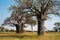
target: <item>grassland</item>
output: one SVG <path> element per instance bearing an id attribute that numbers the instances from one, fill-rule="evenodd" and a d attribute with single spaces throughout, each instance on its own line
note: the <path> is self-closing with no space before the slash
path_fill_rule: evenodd
<path id="1" fill-rule="evenodd" d="M 42 36 L 37 36 L 37 33 L 35 31 L 33 34 L 30 32 L 25 32 L 21 34 L 17 34 L 14 32 L 0 32 L 0 40 L 60 40 L 60 33 L 58 32 L 50 32 L 46 33 Z"/>

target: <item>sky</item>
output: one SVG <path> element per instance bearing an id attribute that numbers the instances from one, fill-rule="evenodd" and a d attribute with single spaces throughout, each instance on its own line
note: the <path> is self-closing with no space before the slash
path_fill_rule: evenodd
<path id="1" fill-rule="evenodd" d="M 4 21 L 5 19 L 11 15 L 11 11 L 10 13 L 8 9 L 13 3 L 14 5 L 14 0 L 0 0 L 0 26 Z M 55 21 L 56 22 L 60 22 L 60 17 L 54 15 L 50 15 L 48 16 L 52 18 L 45 21 L 45 26 L 47 30 L 52 30 L 54 26 Z M 24 29 L 30 30 L 32 28 L 29 26 L 26 28 Z M 3 26 L 6 28 L 11 29 L 12 27 L 7 26 Z M 35 31 L 36 30 L 37 30 L 37 25 L 33 27 Z M 15 29 L 15 28 L 16 27 L 12 28 Z"/>

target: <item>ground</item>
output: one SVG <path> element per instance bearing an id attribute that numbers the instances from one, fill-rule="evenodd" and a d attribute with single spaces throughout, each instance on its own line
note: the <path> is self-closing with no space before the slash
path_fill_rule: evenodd
<path id="1" fill-rule="evenodd" d="M 30 33 L 32 32 L 25 32 L 21 34 L 17 34 L 14 32 L 0 32 L 0 40 L 60 40 L 60 33 L 58 32 L 44 32 L 46 33 L 42 36 L 37 36 L 37 33 L 36 32 Z"/>

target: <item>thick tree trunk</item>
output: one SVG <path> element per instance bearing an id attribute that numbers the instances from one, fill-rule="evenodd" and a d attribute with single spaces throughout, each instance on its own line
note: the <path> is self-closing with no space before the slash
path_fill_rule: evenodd
<path id="1" fill-rule="evenodd" d="M 45 34 L 44 33 L 44 23 L 43 14 L 41 14 L 37 16 L 38 20 L 38 33 L 37 31 L 38 36 L 41 35 Z"/>
<path id="2" fill-rule="evenodd" d="M 44 21 L 38 21 L 38 35 L 43 35 L 44 33 Z"/>
<path id="3" fill-rule="evenodd" d="M 20 30 L 20 33 L 23 33 L 24 32 L 23 27 L 23 25 Z"/>
<path id="4" fill-rule="evenodd" d="M 19 28 L 19 27 L 16 23 L 15 27 L 16 25 L 16 33 L 20 33 Z"/>
<path id="5" fill-rule="evenodd" d="M 16 27 L 16 33 L 23 33 L 24 29 L 23 31 L 24 25 L 24 24 L 19 22 L 18 24 L 14 24 Z"/>
<path id="6" fill-rule="evenodd" d="M 24 27 L 24 24 L 22 22 L 20 25 L 20 33 L 23 33 L 24 32 L 24 28 L 23 30 Z"/>

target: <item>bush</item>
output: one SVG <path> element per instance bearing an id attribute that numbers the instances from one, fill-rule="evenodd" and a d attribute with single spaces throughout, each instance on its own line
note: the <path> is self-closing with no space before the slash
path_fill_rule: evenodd
<path id="1" fill-rule="evenodd" d="M 11 29 L 10 32 L 15 32 L 15 30 Z"/>

